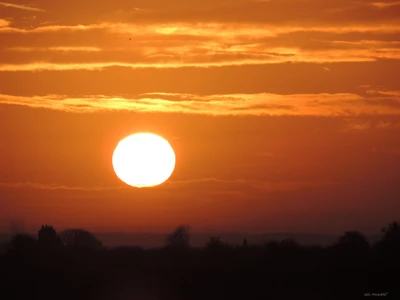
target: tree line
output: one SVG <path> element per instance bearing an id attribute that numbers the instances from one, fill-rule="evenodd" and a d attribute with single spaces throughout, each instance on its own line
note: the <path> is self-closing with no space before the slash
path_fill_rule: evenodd
<path id="1" fill-rule="evenodd" d="M 42 225 L 36 236 L 21 233 L 15 234 L 7 246 L 7 250 L 0 258 L 0 299 L 3 292 L 15 297 L 6 299 L 114 299 L 187 299 L 219 299 L 358 299 L 373 296 L 399 297 L 400 277 L 400 222 L 392 222 L 382 229 L 382 238 L 371 245 L 362 233 L 355 231 L 347 231 L 332 244 L 327 246 L 313 245 L 309 246 L 301 245 L 292 239 L 268 240 L 251 246 L 244 240 L 242 245 L 232 245 L 222 240 L 217 236 L 211 237 L 203 249 L 190 246 L 190 226 L 180 225 L 166 236 L 164 247 L 146 250 L 139 247 L 105 247 L 95 235 L 83 229 L 67 229 L 58 233 L 53 226 Z"/>

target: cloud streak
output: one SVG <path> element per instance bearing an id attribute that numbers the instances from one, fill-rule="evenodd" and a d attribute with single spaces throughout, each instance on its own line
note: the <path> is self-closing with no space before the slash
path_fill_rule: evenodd
<path id="1" fill-rule="evenodd" d="M 340 26 L 273 26 L 245 24 L 202 23 L 196 25 L 184 23 L 157 25 L 151 24 L 137 25 L 126 23 L 101 23 L 89 25 L 65 25 L 41 26 L 31 29 L 24 29 L 5 26 L 0 27 L 0 71 L 71 70 L 101 70 L 115 65 L 130 68 L 150 68 L 211 67 L 237 66 L 303 62 L 314 63 L 359 62 L 371 62 L 380 59 L 400 59 L 399 42 L 392 36 L 400 32 L 400 24 Z M 94 55 L 87 55 L 90 51 Z M 30 55 L 24 55 L 28 51 Z"/>
<path id="2" fill-rule="evenodd" d="M 102 111 L 158 112 L 163 113 L 177 113 L 221 116 L 234 115 L 265 115 L 274 116 L 278 115 L 301 116 L 324 116 L 328 117 L 337 116 L 386 115 L 400 115 L 400 100 L 395 91 L 388 94 L 362 96 L 348 93 L 336 94 L 300 94 L 284 95 L 263 93 L 259 94 L 196 95 L 192 94 L 156 93 L 143 94 L 128 98 L 99 95 L 80 97 L 70 97 L 62 95 L 55 95 L 24 97 L 20 96 L 0 95 L 0 103 L 4 104 L 21 105 L 36 108 L 42 108 L 77 113 L 90 113 Z"/>
<path id="3" fill-rule="evenodd" d="M 400 31 L 400 24 L 370 24 L 349 26 L 347 25 L 314 25 L 306 26 L 280 25 L 268 25 L 248 23 L 231 23 L 203 22 L 194 24 L 187 22 L 156 24 L 138 24 L 116 22 L 114 23 L 105 22 L 103 23 L 97 23 L 82 25 L 52 25 L 38 26 L 34 28 L 25 28 L 9 27 L 1 28 L 0 32 L 7 33 L 31 34 L 49 32 L 74 32 L 96 30 L 104 30 L 111 33 L 130 34 L 133 36 L 150 36 L 154 34 L 172 36 L 218 36 L 227 38 L 231 38 L 239 36 L 260 37 L 276 36 L 280 34 L 285 34 L 297 32 L 309 32 L 332 33 L 341 34 L 355 32 L 394 33 Z"/>
<path id="4" fill-rule="evenodd" d="M 275 182 L 255 180 L 248 180 L 242 179 L 232 180 L 228 180 L 212 178 L 199 178 L 199 179 L 176 181 L 166 181 L 164 184 L 151 188 L 155 190 L 176 189 L 199 187 L 198 188 L 205 186 L 209 189 L 229 189 L 240 190 L 244 187 L 273 192 L 276 191 L 291 191 L 300 189 L 318 187 L 322 186 L 335 185 L 336 183 L 330 181 L 302 182 Z M 22 182 L 15 182 L 11 183 L 7 182 L 0 182 L 0 188 L 10 188 L 19 189 L 21 188 L 54 191 L 70 191 L 93 192 L 120 191 L 138 190 L 126 185 L 110 186 L 68 186 L 54 183 Z"/>
<path id="5" fill-rule="evenodd" d="M 0 19 L 0 28 L 4 27 L 8 27 L 11 22 L 8 21 L 4 19 Z"/>
<path id="6" fill-rule="evenodd" d="M 121 67 L 133 69 L 163 69 L 186 68 L 190 67 L 199 68 L 224 67 L 231 66 L 244 66 L 287 63 L 292 61 L 288 59 L 284 60 L 280 59 L 269 59 L 265 60 L 257 59 L 243 59 L 241 60 L 231 60 L 216 62 L 190 62 L 184 63 L 176 61 L 177 62 L 161 63 L 138 63 L 116 62 L 84 63 L 52 63 L 42 62 L 23 64 L 0 64 L 0 72 L 20 72 L 31 71 L 35 72 L 46 71 L 65 71 L 76 70 L 99 71 L 114 67 Z M 303 60 L 299 59 L 295 62 L 327 63 L 338 62 L 372 62 L 376 60 L 375 58 L 344 58 L 336 55 L 328 59 L 324 60 L 314 57 L 315 58 L 310 57 L 310 60 Z M 396 57 L 400 55 L 396 52 Z"/>
<path id="7" fill-rule="evenodd" d="M 369 4 L 371 5 L 378 8 L 387 8 L 395 6 L 400 6 L 400 1 L 397 1 L 393 2 L 373 2 Z"/>
<path id="8" fill-rule="evenodd" d="M 101 70 L 113 67 L 123 67 L 132 69 L 196 67 L 200 68 L 255 65 L 290 63 L 320 63 L 355 62 L 371 62 L 381 59 L 400 59 L 400 49 L 390 48 L 314 50 L 308 50 L 297 48 L 269 48 L 262 45 L 257 45 L 234 47 L 227 48 L 209 45 L 202 47 L 181 46 L 175 47 L 166 46 L 162 49 L 148 50 L 144 49 L 138 52 L 115 51 L 105 52 L 96 47 L 54 47 L 34 49 L 28 48 L 12 48 L 6 51 L 29 52 L 39 52 L 36 62 L 8 64 L 4 62 L 0 64 L 0 71 L 14 72 L 19 71 L 35 71 L 50 70 L 55 71 L 78 70 Z M 78 53 L 87 53 L 89 52 L 101 52 L 98 56 L 78 55 Z M 66 57 L 63 52 L 74 53 L 74 56 Z M 121 57 L 121 61 L 115 61 L 115 57 Z M 20 60 L 27 60 L 24 56 Z"/>
<path id="9" fill-rule="evenodd" d="M 101 49 L 97 47 L 13 47 L 9 48 L 6 48 L 5 51 L 25 52 L 33 52 L 37 51 L 42 52 L 92 52 L 97 52 L 101 51 Z"/>
<path id="10" fill-rule="evenodd" d="M 17 4 L 2 2 L 0 2 L 0 6 L 13 8 L 23 10 L 38 12 L 45 12 L 46 10 L 30 6 L 26 5 Z"/>

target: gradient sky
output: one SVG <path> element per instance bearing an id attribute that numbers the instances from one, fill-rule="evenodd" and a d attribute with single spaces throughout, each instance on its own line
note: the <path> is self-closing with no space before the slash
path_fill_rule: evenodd
<path id="1" fill-rule="evenodd" d="M 187 223 L 196 231 L 266 232 L 287 231 L 297 232 L 340 233 L 348 229 L 373 233 L 400 216 L 400 1 L 300 0 L 202 0 L 150 0 L 70 1 L 37 0 L 0 3 L 0 231 L 10 231 L 10 222 L 23 222 L 28 230 L 37 230 L 44 222 L 57 228 L 80 227 L 93 231 L 168 232 L 177 225 Z M 116 177 L 111 164 L 112 151 L 123 137 L 139 131 L 155 132 L 170 141 L 177 158 L 175 172 L 165 184 L 151 189 L 135 189 L 124 184 Z"/>

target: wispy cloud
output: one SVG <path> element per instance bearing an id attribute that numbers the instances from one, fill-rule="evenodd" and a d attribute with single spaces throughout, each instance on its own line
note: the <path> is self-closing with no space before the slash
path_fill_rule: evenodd
<path id="1" fill-rule="evenodd" d="M 359 46 L 378 47 L 388 47 L 393 46 L 391 47 L 396 47 L 400 46 L 400 41 L 387 41 L 371 40 L 367 40 L 347 41 L 337 41 L 335 40 L 330 42 L 333 44 L 340 45 Z"/>
<path id="2" fill-rule="evenodd" d="M 400 126 L 400 120 L 396 119 L 385 118 L 381 119 L 377 118 L 370 118 L 366 119 L 362 118 L 357 118 L 345 119 L 345 126 L 342 131 L 366 132 L 370 132 L 378 130 L 397 130 Z"/>
<path id="3" fill-rule="evenodd" d="M 133 36 L 151 36 L 151 34 L 155 34 L 171 36 L 218 36 L 226 38 L 231 38 L 243 36 L 252 37 L 268 37 L 297 32 L 309 32 L 332 33 L 338 34 L 364 32 L 385 33 L 395 33 L 400 31 L 400 24 L 372 24 L 348 26 L 346 25 L 317 25 L 303 26 L 281 25 L 274 25 L 230 23 L 201 23 L 193 24 L 185 22 L 160 24 L 137 24 L 116 22 L 114 23 L 99 23 L 75 25 L 48 25 L 27 29 L 12 27 L 2 28 L 0 32 L 31 33 L 46 32 L 69 31 L 73 32 L 103 29 L 112 33 L 130 34 Z"/>
<path id="4" fill-rule="evenodd" d="M 201 187 L 206 186 L 210 189 L 228 189 L 240 190 L 245 187 L 259 190 L 270 191 L 288 191 L 338 184 L 331 181 L 323 181 L 275 182 L 256 180 L 236 179 L 238 180 L 228 180 L 212 178 L 200 178 L 196 179 L 179 181 L 166 181 L 164 184 L 151 188 L 160 190 L 167 189 L 175 189 L 185 187 Z M 7 188 L 18 188 L 36 189 L 54 191 L 60 190 L 67 191 L 95 192 L 118 191 L 128 191 L 134 189 L 131 187 L 126 185 L 110 186 L 69 186 L 61 184 L 51 183 L 25 182 L 0 182 L 0 187 Z"/>
<path id="5" fill-rule="evenodd" d="M 95 95 L 77 98 L 60 95 L 36 96 L 28 97 L 5 95 L 0 95 L 0 103 L 18 105 L 79 113 L 88 113 L 100 111 L 121 111 L 175 113 L 213 115 L 219 116 L 230 115 L 272 115 L 313 116 L 349 116 L 372 115 L 400 115 L 400 101 L 397 96 L 389 95 L 380 95 L 376 97 L 365 97 L 355 94 L 294 94 L 290 95 L 268 94 L 241 94 L 207 95 L 153 93 L 139 95 L 129 98 Z"/>
<path id="6" fill-rule="evenodd" d="M 395 7 L 397 1 L 373 1 L 369 0 L 359 1 L 327 0 L 322 1 L 318 0 L 312 0 L 302 1 L 294 0 L 246 1 L 221 1 L 216 0 L 212 6 L 207 0 L 205 7 L 198 3 L 189 8 L 177 7 L 181 2 L 170 3 L 168 8 L 166 7 L 153 13 L 140 16 L 130 16 L 127 14 L 110 15 L 110 19 L 124 18 L 133 22 L 158 22 L 191 21 L 195 23 L 210 21 L 217 21 L 231 23 L 236 22 L 247 23 L 252 22 L 262 24 L 270 24 L 285 23 L 294 24 L 298 23 L 307 24 L 319 24 L 324 23 L 341 24 L 345 23 L 352 24 L 358 24 L 361 22 L 373 22 L 381 19 L 392 20 L 396 19 L 396 14 L 388 13 L 388 10 Z"/>
<path id="7" fill-rule="evenodd" d="M 73 32 L 93 30 L 96 29 L 107 28 L 107 24 L 93 24 L 91 25 L 50 25 L 40 26 L 32 28 L 20 28 L 12 27 L 0 28 L 0 34 L 1 32 L 8 33 L 15 33 L 26 34 L 33 33 L 50 32 L 54 32 L 69 31 Z"/>
<path id="8" fill-rule="evenodd" d="M 286 63 L 323 63 L 346 62 L 371 62 L 380 59 L 400 59 L 400 49 L 389 48 L 373 49 L 344 49 L 308 50 L 297 48 L 271 48 L 259 46 L 253 48 L 241 46 L 242 50 L 215 45 L 200 46 L 170 46 L 166 45 L 163 49 L 159 48 L 149 52 L 145 49 L 136 48 L 137 52 L 115 51 L 103 52 L 101 56 L 71 57 L 71 61 L 78 60 L 83 62 L 78 63 L 66 62 L 65 56 L 57 56 L 57 52 L 100 52 L 100 48 L 92 47 L 51 47 L 42 51 L 53 52 L 50 63 L 46 61 L 46 56 L 39 56 L 35 62 L 14 64 L 0 63 L 0 71 L 32 71 L 51 70 L 55 71 L 76 70 L 100 70 L 112 67 L 124 67 L 133 69 L 154 68 L 171 68 L 194 67 L 206 68 L 213 67 L 275 64 Z M 34 51 L 30 48 L 14 48 L 14 51 Z M 112 61 L 116 57 L 121 57 L 121 61 Z"/>
<path id="9" fill-rule="evenodd" d="M 348 129 L 353 130 L 359 131 L 366 130 L 370 129 L 372 125 L 371 124 L 370 122 L 366 121 L 366 122 L 359 123 L 361 122 L 356 122 L 348 124 Z"/>
<path id="10" fill-rule="evenodd" d="M 400 50 L 398 41 L 392 40 L 383 41 L 377 40 L 338 40 L 339 35 L 367 33 L 376 34 L 391 34 L 400 32 L 400 25 L 337 26 L 333 27 L 320 26 L 314 27 L 272 26 L 248 24 L 225 24 L 215 23 L 193 24 L 137 25 L 125 23 L 103 23 L 99 24 L 67 26 L 63 25 L 45 26 L 27 29 L 0 27 L 0 71 L 73 70 L 99 70 L 113 66 L 119 66 L 131 68 L 163 68 L 239 66 L 284 63 L 294 63 L 371 62 L 380 59 L 400 59 Z M 85 55 L 84 52 L 102 52 L 95 55 Z M 33 53 L 28 56 L 17 53 L 28 51 Z M 327 40 L 319 39 L 324 32 Z M 17 52 L 12 55 L 5 53 L 11 51 Z M 16 63 L 11 65 L 10 58 Z"/>
<path id="11" fill-rule="evenodd" d="M 392 2 L 373 2 L 369 4 L 375 7 L 382 8 L 386 8 L 394 6 L 400 6 L 400 1 L 396 1 Z"/>
<path id="12" fill-rule="evenodd" d="M 8 27 L 9 26 L 11 22 L 8 21 L 4 19 L 0 19 L 0 28 L 3 27 Z"/>
<path id="13" fill-rule="evenodd" d="M 23 10 L 39 12 L 45 12 L 45 10 L 43 9 L 38 8 L 26 5 L 3 2 L 0 2 L 0 5 L 6 7 L 14 8 Z"/>
<path id="14" fill-rule="evenodd" d="M 60 47 L 16 47 L 6 48 L 5 51 L 26 52 L 32 52 L 36 51 L 45 52 L 53 52 L 51 51 L 60 52 L 98 52 L 102 50 L 98 47 L 64 47 L 58 46 Z"/>
<path id="15" fill-rule="evenodd" d="M 392 96 L 396 98 L 400 99 L 400 91 L 391 91 L 375 89 L 368 89 L 366 92 L 369 94 L 373 95 L 377 95 Z"/>
<path id="16" fill-rule="evenodd" d="M 92 0 L 87 0 L 85 6 L 91 10 L 75 9 L 76 2 L 64 2 L 53 6 L 51 1 L 40 1 L 43 9 L 36 8 L 29 5 L 0 2 L 5 6 L 26 10 L 41 11 L 47 9 L 52 12 L 52 18 L 65 23 L 79 18 L 86 22 L 117 21 L 137 24 L 186 22 L 191 23 L 217 22 L 226 23 L 235 23 L 280 24 L 348 24 L 352 25 L 373 22 L 380 20 L 396 20 L 396 13 L 388 13 L 388 9 L 396 9 L 399 1 L 380 1 L 366 0 L 362 1 L 314 0 L 300 1 L 296 0 L 244 1 L 226 1 L 220 0 L 188 3 L 180 1 L 166 2 L 160 1 L 142 2 L 139 7 L 126 0 L 100 2 Z"/>
<path id="17" fill-rule="evenodd" d="M 107 187 L 103 186 L 94 186 L 90 187 L 80 186 L 69 186 L 60 184 L 52 183 L 25 182 L 0 182 L 0 187 L 13 188 L 28 188 L 44 190 L 57 190 L 80 191 L 101 191 L 116 190 L 126 188 L 122 186 L 111 186 Z"/>
<path id="18" fill-rule="evenodd" d="M 42 62 L 23 64 L 0 64 L 0 72 L 40 71 L 57 71 L 80 70 L 89 70 L 87 71 L 103 70 L 112 67 L 124 67 L 134 69 L 149 69 L 153 68 L 157 69 L 190 67 L 203 68 L 217 67 L 234 66 L 245 66 L 271 64 L 278 64 L 292 61 L 288 59 L 267 59 L 263 60 L 259 59 L 244 59 L 240 60 L 231 60 L 211 62 L 182 62 L 180 61 L 164 63 L 140 63 L 118 62 L 81 63 L 54 63 Z M 296 62 L 322 63 L 343 62 L 371 62 L 377 60 L 374 58 L 366 58 L 358 57 L 346 58 L 335 55 L 334 57 L 323 60 L 317 57 L 312 57 L 308 60 L 297 59 Z M 398 55 L 400 58 L 400 53 Z"/>

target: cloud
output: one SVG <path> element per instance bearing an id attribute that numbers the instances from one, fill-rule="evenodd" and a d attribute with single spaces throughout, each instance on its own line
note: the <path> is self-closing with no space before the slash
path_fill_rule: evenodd
<path id="1" fill-rule="evenodd" d="M 84 70 L 102 70 L 113 67 L 121 67 L 135 69 L 185 68 L 190 67 L 202 68 L 236 66 L 244 66 L 289 63 L 327 63 L 350 62 L 373 62 L 379 59 L 400 59 L 400 49 L 358 50 L 336 50 L 310 51 L 292 48 L 284 49 L 266 49 L 259 51 L 253 51 L 231 52 L 231 50 L 206 49 L 201 50 L 189 47 L 170 47 L 166 46 L 163 53 L 155 52 L 146 56 L 142 53 L 116 52 L 103 52 L 98 56 L 76 56 L 67 57 L 61 52 L 101 52 L 96 48 L 81 48 L 53 47 L 43 53 L 36 62 L 20 63 L 0 63 L 0 72 L 40 71 L 48 70 L 53 71 Z M 32 60 L 32 56 L 19 58 L 21 60 Z M 112 61 L 116 57 L 122 57 L 121 61 Z M 52 50 L 54 54 L 46 56 L 46 52 L 51 53 Z M 21 52 L 31 50 L 20 48 Z M 51 58 L 52 62 L 45 60 Z M 75 60 L 80 62 L 72 62 Z"/>
<path id="2" fill-rule="evenodd" d="M 215 67 L 307 62 L 312 63 L 357 62 L 370 62 L 382 59 L 400 59 L 399 43 L 393 35 L 400 32 L 400 26 L 395 24 L 359 26 L 313 26 L 309 27 L 275 26 L 248 24 L 229 24 L 215 23 L 187 24 L 183 23 L 159 25 L 149 24 L 136 25 L 125 23 L 101 23 L 89 25 L 64 25 L 42 26 L 31 29 L 0 27 L 0 71 L 71 70 L 101 70 L 115 65 L 130 68 L 148 68 Z M 370 34 L 375 40 L 358 39 L 360 35 Z M 378 40 L 382 33 L 387 40 Z M 28 51 L 33 54 L 28 56 L 22 53 Z M 93 51 L 93 55 L 86 54 Z"/>
<path id="3" fill-rule="evenodd" d="M 348 129 L 353 130 L 359 131 L 363 130 L 367 130 L 371 128 L 371 126 L 370 122 L 357 123 L 356 121 L 356 123 L 352 123 L 348 124 Z"/>
<path id="4" fill-rule="evenodd" d="M 400 121 L 394 117 L 394 119 L 390 118 L 386 118 L 382 119 L 379 116 L 375 118 L 355 118 L 345 119 L 345 126 L 342 131 L 368 132 L 370 135 L 373 131 L 380 130 L 397 130 L 400 126 Z"/>
<path id="5" fill-rule="evenodd" d="M 0 33 L 12 33 L 27 34 L 32 33 L 51 32 L 70 31 L 74 32 L 79 31 L 84 31 L 97 29 L 101 28 L 105 28 L 107 26 L 103 26 L 100 24 L 95 24 L 91 25 L 50 25 L 40 26 L 33 28 L 22 28 L 12 27 L 0 28 Z"/>
<path id="6" fill-rule="evenodd" d="M 376 128 L 381 129 L 398 128 L 400 128 L 400 121 L 395 122 L 383 121 L 379 121 L 375 126 Z"/>
<path id="7" fill-rule="evenodd" d="M 374 89 L 369 89 L 366 91 L 368 94 L 375 95 L 392 96 L 397 97 L 395 98 L 400 97 L 400 91 L 390 91 Z"/>
<path id="8" fill-rule="evenodd" d="M 11 22 L 8 21 L 4 19 L 0 19 L 0 28 L 3 27 L 8 27 Z"/>
<path id="9" fill-rule="evenodd" d="M 234 94 L 204 95 L 169 93 L 151 93 L 149 94 L 140 94 L 130 98 L 95 95 L 80 97 L 70 97 L 63 95 L 55 95 L 24 97 L 22 96 L 0 95 L 0 103 L 5 104 L 21 105 L 36 108 L 42 108 L 77 113 L 89 113 L 101 111 L 159 112 L 164 113 L 177 113 L 221 116 L 232 115 L 260 115 L 323 116 L 329 117 L 336 116 L 387 115 L 400 115 L 400 101 L 397 96 L 392 95 L 372 97 L 364 97 L 360 95 L 347 93 L 337 94 L 294 94 L 286 95 L 262 93 L 258 94 Z"/>
<path id="10" fill-rule="evenodd" d="M 375 48 L 376 47 L 391 47 L 396 48 L 400 46 L 400 42 L 398 41 L 388 41 L 372 40 L 368 40 L 348 41 L 340 41 L 334 40 L 330 42 L 333 44 L 344 46 L 348 45 L 349 46 L 356 46 L 371 47 Z"/>
<path id="11" fill-rule="evenodd" d="M 102 29 L 111 33 L 130 34 L 133 36 L 150 36 L 154 34 L 170 36 L 217 36 L 227 38 L 231 38 L 243 36 L 252 37 L 268 37 L 298 32 L 308 32 L 331 33 L 339 34 L 360 32 L 387 33 L 395 33 L 400 31 L 400 24 L 375 24 L 355 25 L 351 26 L 345 25 L 312 25 L 308 26 L 290 25 L 268 25 L 248 23 L 232 23 L 202 22 L 194 24 L 187 22 L 156 24 L 138 24 L 115 22 L 104 22 L 102 23 L 72 25 L 52 25 L 38 26 L 34 28 L 19 28 L 13 27 L 1 28 L 0 32 L 11 32 L 23 34 L 46 32 L 71 32 L 86 31 Z"/>
<path id="12" fill-rule="evenodd" d="M 101 186 L 97 187 L 93 187 L 71 186 L 67 186 L 60 184 L 36 183 L 38 182 L 15 182 L 11 183 L 5 182 L 0 182 L 0 187 L 11 188 L 17 188 L 15 189 L 23 188 L 27 188 L 45 190 L 57 190 L 80 191 L 102 191 L 122 189 L 124 187 L 114 187 L 116 186 L 109 187 L 105 187 Z"/>
<path id="13" fill-rule="evenodd" d="M 242 23 L 275 24 L 280 24 L 284 23 L 293 24 L 299 23 L 306 24 L 322 24 L 326 23 L 337 24 L 349 24 L 353 25 L 361 22 L 370 23 L 384 20 L 389 21 L 396 20 L 396 3 L 399 1 L 394 2 L 372 1 L 368 0 L 360 1 L 336 0 L 305 0 L 301 1 L 297 0 L 246 1 L 217 1 L 211 4 L 206 0 L 204 4 L 190 3 L 193 5 L 183 5 L 182 2 L 168 3 L 168 6 L 160 5 L 151 13 L 139 15 L 119 14 L 110 14 L 107 19 L 114 20 L 123 18 L 128 22 L 169 22 L 184 21 L 197 23 L 204 22 L 222 22 L 231 23 L 238 22 Z"/>
<path id="14" fill-rule="evenodd" d="M 4 2 L 0 2 L 0 5 L 6 7 L 14 8 L 22 10 L 32 11 L 39 12 L 45 12 L 46 10 L 30 6 L 19 4 L 8 3 Z"/>
<path id="15" fill-rule="evenodd" d="M 167 181 L 163 184 L 152 188 L 154 190 L 161 190 L 176 189 L 189 188 L 189 189 L 206 187 L 211 190 L 241 190 L 244 188 L 253 189 L 266 192 L 285 191 L 290 191 L 309 188 L 332 185 L 337 184 L 331 181 L 301 182 L 276 182 L 253 180 L 238 179 L 236 180 L 228 180 L 212 178 L 200 178 L 198 179 L 175 181 Z M 19 189 L 23 188 L 56 191 L 69 191 L 92 192 L 123 191 L 139 190 L 126 185 L 110 186 L 68 186 L 54 183 L 22 182 L 15 182 L 11 183 L 7 182 L 0 182 L 0 188 L 7 188 Z"/>
<path id="16" fill-rule="evenodd" d="M 57 20 L 59 25 L 88 24 L 107 22 L 109 23 L 120 22 L 134 24 L 154 24 L 158 25 L 180 23 L 196 24 L 205 23 L 220 23 L 231 24 L 235 23 L 261 25 L 290 25 L 303 24 L 307 26 L 315 26 L 327 24 L 352 26 L 363 24 L 371 24 L 394 23 L 398 21 L 398 2 L 363 0 L 365 1 L 331 0 L 282 0 L 260 1 L 233 0 L 197 1 L 139 1 L 139 8 L 131 1 L 127 0 L 105 1 L 101 3 L 93 0 L 87 0 L 84 5 L 78 1 L 72 1 L 58 2 L 56 6 L 49 0 L 39 0 L 38 4 L 44 9 L 39 9 L 34 7 L 1 2 L 9 7 L 39 11 L 47 10 L 52 12 L 42 22 Z M 24 20 L 16 20 L 17 27 L 24 27 Z"/>
<path id="17" fill-rule="evenodd" d="M 392 2 L 373 2 L 369 4 L 371 5 L 378 8 L 387 8 L 395 6 L 400 6 L 400 1 L 396 1 Z"/>
<path id="18" fill-rule="evenodd" d="M 97 52 L 101 51 L 101 49 L 97 47 L 13 47 L 9 48 L 6 48 L 5 51 L 26 52 L 32 52 L 36 51 L 45 52 L 53 52 L 51 51 L 60 52 Z"/>
<path id="19" fill-rule="evenodd" d="M 180 185 L 207 185 L 207 187 L 213 186 L 218 187 L 223 187 L 229 190 L 236 189 L 240 189 L 244 187 L 255 188 L 253 189 L 268 191 L 288 191 L 301 189 L 306 188 L 318 187 L 323 186 L 335 185 L 337 183 L 330 181 L 316 181 L 282 182 L 274 182 L 258 180 L 251 180 L 241 179 L 231 180 L 227 180 L 212 178 L 203 178 L 199 179 L 182 181 L 174 181 L 166 182 L 166 185 L 169 185 L 175 188 L 179 188 Z"/>

